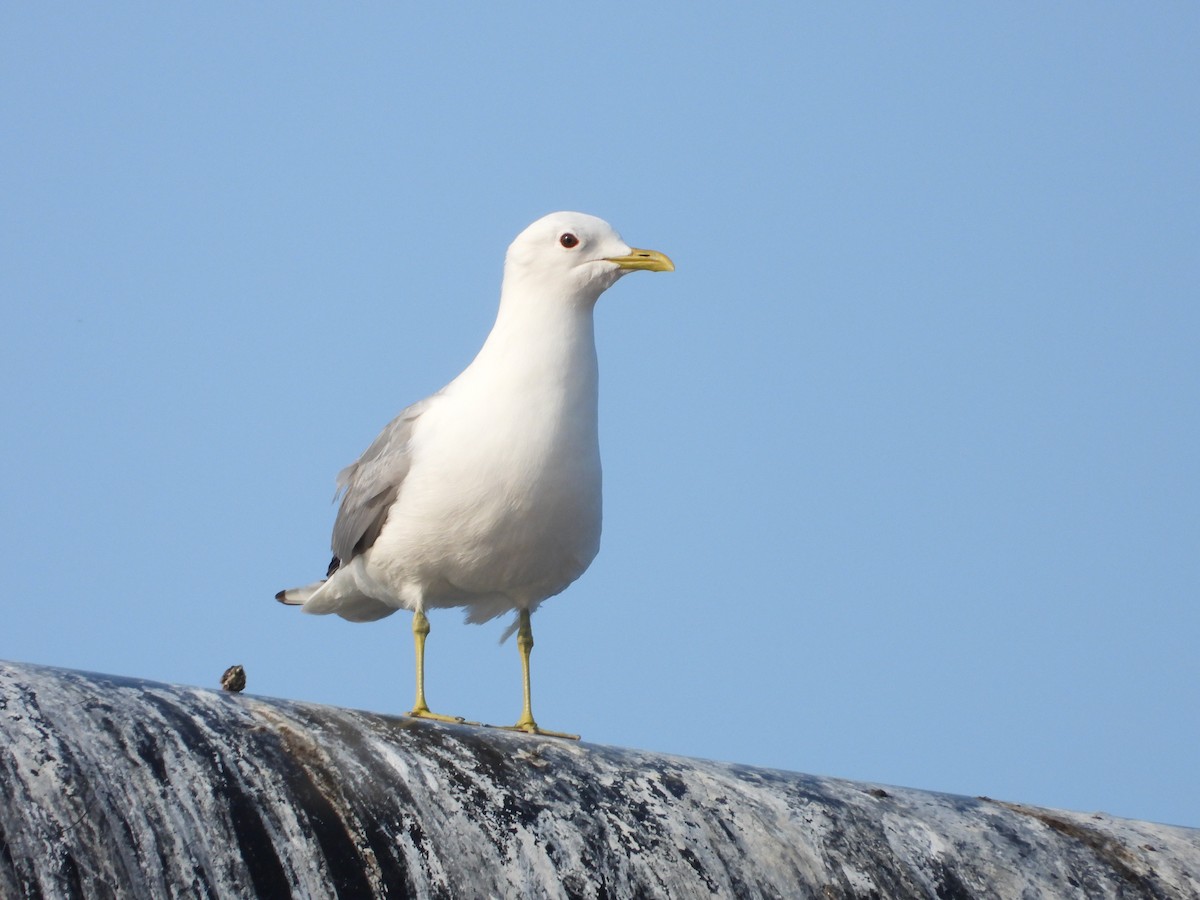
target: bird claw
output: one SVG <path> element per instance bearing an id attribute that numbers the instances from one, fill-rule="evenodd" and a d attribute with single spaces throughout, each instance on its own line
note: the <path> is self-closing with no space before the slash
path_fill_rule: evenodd
<path id="1" fill-rule="evenodd" d="M 580 740 L 580 735 L 542 729 L 534 722 L 531 721 L 527 722 L 520 722 L 511 726 L 493 726 L 505 730 L 516 731 L 529 734 L 577 741 Z"/>
<path id="2" fill-rule="evenodd" d="M 468 725 L 478 726 L 480 723 L 469 721 L 462 717 L 445 715 L 434 713 L 427 709 L 414 708 L 407 713 L 408 717 L 420 718 L 453 724 Z"/>

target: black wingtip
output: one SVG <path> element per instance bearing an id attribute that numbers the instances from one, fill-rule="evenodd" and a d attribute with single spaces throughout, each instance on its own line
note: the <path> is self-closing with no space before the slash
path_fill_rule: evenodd
<path id="1" fill-rule="evenodd" d="M 277 601 L 286 605 L 290 605 L 286 598 L 287 589 L 278 592 L 275 596 L 275 598 Z"/>

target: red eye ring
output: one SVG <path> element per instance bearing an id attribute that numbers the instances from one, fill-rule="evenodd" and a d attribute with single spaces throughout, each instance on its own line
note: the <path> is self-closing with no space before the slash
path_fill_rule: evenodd
<path id="1" fill-rule="evenodd" d="M 579 244 L 579 240 L 576 235 L 568 232 L 561 235 L 559 240 L 560 245 L 567 249 L 571 249 L 575 247 Z"/>

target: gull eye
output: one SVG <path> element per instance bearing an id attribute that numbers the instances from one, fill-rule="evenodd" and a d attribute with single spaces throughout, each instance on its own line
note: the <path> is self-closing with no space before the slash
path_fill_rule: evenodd
<path id="1" fill-rule="evenodd" d="M 567 249 L 573 248 L 579 244 L 579 240 L 576 235 L 568 232 L 561 235 L 559 239 L 561 246 Z"/>

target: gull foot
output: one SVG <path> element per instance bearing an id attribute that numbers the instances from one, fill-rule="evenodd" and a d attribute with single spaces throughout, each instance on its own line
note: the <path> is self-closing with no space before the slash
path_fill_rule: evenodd
<path id="1" fill-rule="evenodd" d="M 406 714 L 411 717 L 420 718 L 449 723 L 453 724 L 474 725 L 479 725 L 480 723 L 469 721 L 461 717 L 444 715 L 431 712 L 428 708 L 414 708 Z"/>
<path id="2" fill-rule="evenodd" d="M 493 726 L 505 730 L 517 731 L 537 735 L 577 741 L 580 740 L 580 735 L 560 732 L 542 729 L 534 721 L 523 721 L 511 726 Z"/>

